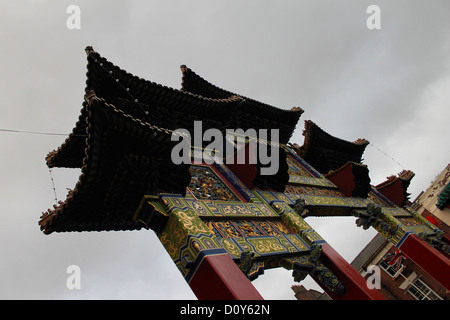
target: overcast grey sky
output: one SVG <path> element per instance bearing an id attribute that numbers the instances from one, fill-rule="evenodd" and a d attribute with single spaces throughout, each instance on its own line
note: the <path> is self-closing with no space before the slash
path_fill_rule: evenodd
<path id="1" fill-rule="evenodd" d="M 43 132 L 70 133 L 78 117 L 83 99 L 86 76 L 86 57 L 84 49 L 88 44 L 112 62 L 137 76 L 175 88 L 181 87 L 180 65 L 185 64 L 207 80 L 220 87 L 283 108 L 298 106 L 305 110 L 291 141 L 301 145 L 304 120 L 312 120 L 332 135 L 352 141 L 363 137 L 371 142 L 363 155 L 374 185 L 405 168 L 417 173 L 409 189 L 413 200 L 449 162 L 450 40 L 450 1 L 365 1 L 361 0 L 345 1 L 216 1 L 24 1 L 2 0 L 0 4 L 0 128 Z M 66 137 L 0 132 L 0 257 L 0 299 L 195 299 L 194 295 L 152 231 L 54 234 L 46 236 L 39 230 L 38 221 L 41 213 L 54 204 L 54 196 L 49 173 L 44 160 L 47 153 L 60 145 Z M 309 223 L 350 262 L 375 234 L 373 230 L 365 231 L 355 226 L 354 218 L 320 219 L 307 218 Z M 293 299 L 291 271 L 278 269 L 268 271 L 253 283 L 265 299 Z M 68 188 L 74 188 L 80 170 L 53 169 L 58 200 L 64 200 Z M 66 268 L 73 264 L 81 266 L 81 290 L 68 290 Z M 366 8 L 373 3 L 381 8 L 381 30 L 368 30 Z M 66 9 L 73 3 L 81 8 L 81 30 L 68 30 Z M 304 285 L 317 288 L 310 279 Z"/>

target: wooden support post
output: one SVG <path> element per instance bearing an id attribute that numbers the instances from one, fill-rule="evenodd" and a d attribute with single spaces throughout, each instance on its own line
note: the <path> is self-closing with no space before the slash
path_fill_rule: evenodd
<path id="1" fill-rule="evenodd" d="M 263 300 L 262 296 L 258 292 L 251 282 L 243 273 L 228 254 L 217 254 L 215 255 L 207 255 L 201 258 L 195 271 L 188 281 L 191 288 L 199 300 Z"/>
<path id="2" fill-rule="evenodd" d="M 450 269 L 450 259 L 442 253 L 417 236 L 416 234 L 410 234 L 398 247 L 401 251 L 435 279 L 448 290 L 450 290 L 450 279 L 449 275 Z"/>
<path id="3" fill-rule="evenodd" d="M 365 280 L 339 253 L 334 250 L 334 248 L 327 243 L 321 244 L 323 250 L 320 261 L 334 273 L 343 284 L 345 288 L 345 293 L 339 296 L 329 290 L 325 287 L 322 287 L 333 300 L 385 300 L 383 295 L 375 289 L 369 289 Z M 320 285 L 319 281 L 316 282 Z"/>

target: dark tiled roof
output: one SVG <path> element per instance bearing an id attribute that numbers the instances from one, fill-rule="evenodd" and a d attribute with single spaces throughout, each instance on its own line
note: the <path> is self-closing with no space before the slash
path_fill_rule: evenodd
<path id="1" fill-rule="evenodd" d="M 183 194 L 190 180 L 189 165 L 174 165 L 170 158 L 171 151 L 173 144 L 170 139 L 172 131 L 149 124 L 124 112 L 117 107 L 96 96 L 93 91 L 87 94 L 84 112 L 86 116 L 86 136 L 80 178 L 74 189 L 69 192 L 66 200 L 43 214 L 39 222 L 44 233 L 74 231 L 129 230 L 139 229 L 144 226 L 141 222 L 133 220 L 133 215 L 141 199 L 145 195 L 157 194 L 162 191 Z"/>
<path id="2" fill-rule="evenodd" d="M 303 134 L 305 137 L 303 146 L 299 149 L 299 155 L 306 161 L 322 174 L 326 174 L 339 168 L 348 162 L 361 163 L 362 161 L 362 155 L 369 142 L 364 139 L 359 139 L 355 142 L 350 142 L 333 136 L 324 131 L 312 121 L 308 120 L 305 123 L 305 127 Z"/>
<path id="3" fill-rule="evenodd" d="M 112 63 L 91 48 L 87 47 L 87 76 L 85 92 L 94 91 L 98 97 L 102 98 L 128 114 L 158 126 L 172 130 L 183 128 L 193 132 L 193 124 L 195 120 L 202 120 L 203 132 L 209 128 L 228 129 L 234 129 L 241 128 L 245 130 L 249 128 L 280 129 L 280 142 L 286 144 L 291 136 L 303 110 L 296 108 L 289 110 L 280 109 L 218 88 L 210 84 L 196 75 L 186 67 L 182 67 L 183 75 L 183 89 L 179 90 L 167 87 L 138 77 L 129 73 Z M 49 153 L 46 160 L 49 167 L 81 167 L 84 155 L 86 123 L 86 107 L 84 103 L 80 115 L 72 132 L 63 144 L 56 150 Z M 199 84 L 202 90 L 192 90 L 192 84 Z"/>
<path id="4" fill-rule="evenodd" d="M 183 90 L 176 90 L 135 76 L 125 71 L 98 54 L 91 47 L 87 47 L 86 96 L 77 122 L 72 132 L 61 146 L 47 155 L 46 162 L 49 167 L 62 167 L 81 168 L 81 175 L 74 189 L 69 192 L 66 200 L 43 214 L 39 222 L 44 233 L 71 231 L 130 230 L 141 228 L 144 224 L 131 218 L 143 195 L 150 195 L 164 192 L 184 194 L 190 179 L 188 165 L 174 165 L 169 156 L 174 144 L 169 138 L 174 129 L 183 128 L 193 132 L 194 120 L 202 120 L 203 131 L 209 128 L 230 129 L 245 128 L 278 128 L 287 142 L 302 111 L 298 108 L 292 111 L 283 110 L 215 88 L 213 93 L 186 90 L 187 84 L 192 82 L 186 80 L 187 69 L 183 70 Z M 283 184 L 287 174 L 264 177 L 256 183 L 272 186 L 276 189 Z M 287 172 L 287 168 L 281 168 L 280 172 Z M 286 154 L 281 152 L 281 158 Z"/>
<path id="5" fill-rule="evenodd" d="M 280 130 L 280 142 L 284 144 L 288 143 L 290 138 L 301 115 L 304 111 L 298 107 L 294 107 L 289 110 L 278 108 L 237 94 L 220 88 L 210 83 L 198 75 L 189 68 L 182 64 L 181 69 L 183 74 L 182 81 L 182 91 L 191 93 L 210 98 L 219 99 L 228 99 L 237 95 L 243 99 L 242 103 L 239 103 L 233 111 L 227 125 L 231 128 L 242 128 L 245 130 L 249 128 L 257 129 L 262 128 L 270 129 L 275 128 Z"/>
<path id="6" fill-rule="evenodd" d="M 397 176 L 393 175 L 388 177 L 385 181 L 375 186 L 376 189 L 379 190 L 385 187 L 395 183 L 396 181 L 400 181 L 402 182 L 404 187 L 408 187 L 412 179 L 415 175 L 412 171 L 408 170 L 402 170 Z"/>
<path id="7" fill-rule="evenodd" d="M 85 92 L 94 91 L 97 96 L 104 99 L 126 113 L 155 125 L 172 130 L 184 128 L 192 132 L 193 120 L 203 120 L 203 130 L 210 128 L 220 128 L 229 117 L 237 104 L 241 102 L 242 98 L 234 96 L 223 99 L 213 99 L 170 88 L 135 76 L 123 70 L 102 57 L 90 47 L 86 48 L 87 56 L 87 76 Z M 57 150 L 50 152 L 46 159 L 49 167 L 81 167 L 84 154 L 86 123 L 86 106 L 84 102 L 78 122 L 72 132 L 63 144 Z"/>

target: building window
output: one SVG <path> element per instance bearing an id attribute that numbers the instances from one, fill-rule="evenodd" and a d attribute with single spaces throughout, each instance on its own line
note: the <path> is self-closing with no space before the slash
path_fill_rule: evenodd
<path id="1" fill-rule="evenodd" d="M 405 267 L 404 265 L 396 266 L 392 266 L 387 262 L 383 260 L 381 262 L 380 260 L 379 266 L 388 274 L 394 279 L 398 277 L 404 269 Z"/>
<path id="2" fill-rule="evenodd" d="M 422 281 L 420 279 L 416 279 L 411 285 L 408 290 L 408 291 L 415 299 L 420 300 L 444 300 L 438 295 Z"/>

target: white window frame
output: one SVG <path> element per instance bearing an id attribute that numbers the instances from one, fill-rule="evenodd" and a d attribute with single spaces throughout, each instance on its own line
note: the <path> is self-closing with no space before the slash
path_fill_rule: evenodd
<path id="1" fill-rule="evenodd" d="M 397 270 L 396 270 L 386 262 L 383 260 L 382 259 L 379 263 L 380 268 L 384 270 L 392 279 L 396 279 L 402 272 L 405 268 L 405 265 L 402 264 L 400 268 Z"/>
<path id="2" fill-rule="evenodd" d="M 424 282 L 419 278 L 416 278 L 411 284 L 407 291 L 410 294 L 417 300 L 443 300 L 443 298 L 441 297 L 435 292 Z M 428 297 L 431 295 L 430 294 L 435 296 L 436 298 L 435 299 Z M 417 290 L 415 291 L 411 291 L 411 289 Z M 419 297 L 417 294 L 418 292 L 420 295 Z"/>

